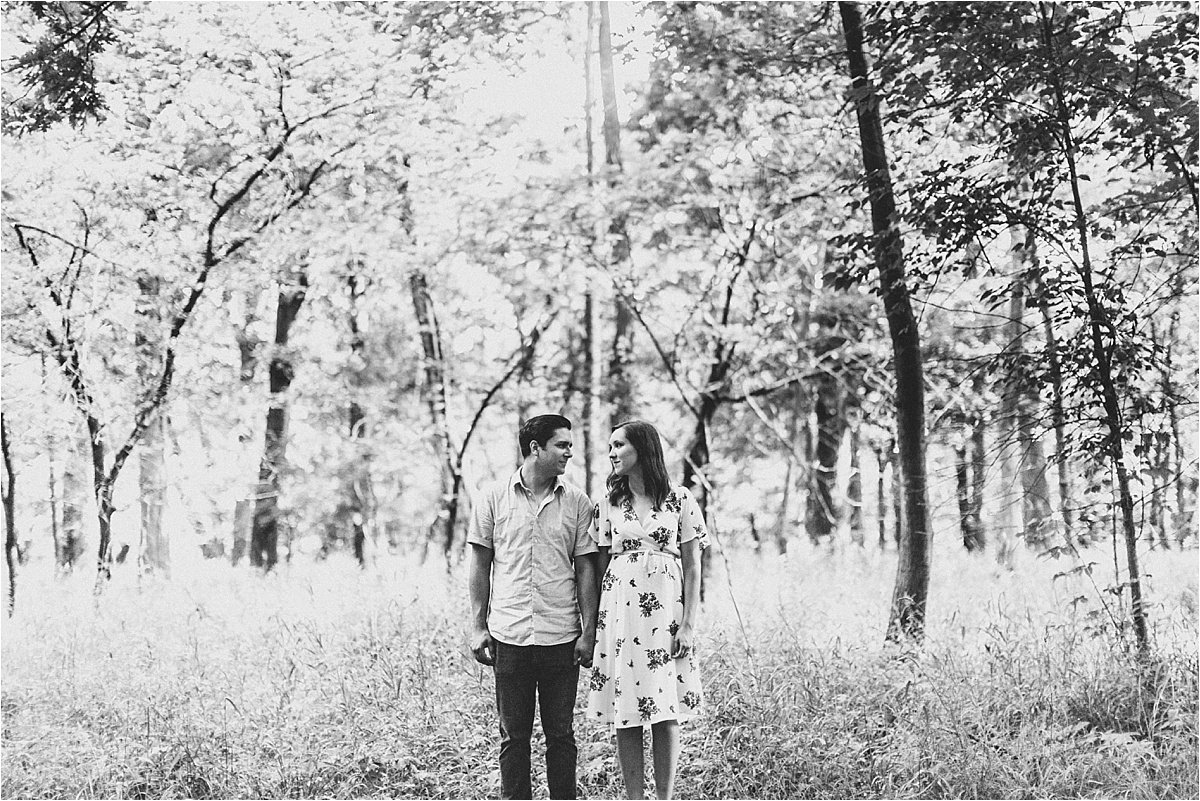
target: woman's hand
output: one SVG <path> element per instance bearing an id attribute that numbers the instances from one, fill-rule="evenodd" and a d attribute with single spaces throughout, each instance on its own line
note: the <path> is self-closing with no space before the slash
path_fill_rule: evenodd
<path id="1" fill-rule="evenodd" d="M 686 657 L 691 655 L 694 647 L 694 641 L 692 628 L 687 625 L 680 627 L 672 639 L 672 651 L 671 656 L 676 659 Z"/>

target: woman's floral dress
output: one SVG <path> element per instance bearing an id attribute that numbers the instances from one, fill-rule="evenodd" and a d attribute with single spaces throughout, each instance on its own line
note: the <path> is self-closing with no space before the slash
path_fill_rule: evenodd
<path id="1" fill-rule="evenodd" d="M 686 488 L 674 487 L 660 509 L 652 512 L 645 529 L 628 500 L 612 509 L 606 496 L 596 508 L 591 534 L 599 546 L 609 548 L 611 559 L 603 577 L 588 706 L 589 717 L 618 728 L 638 727 L 666 720 L 686 721 L 700 713 L 703 699 L 698 662 L 694 647 L 684 658 L 671 658 L 672 638 L 683 621 L 683 583 L 679 543 L 697 539 L 701 549 L 708 547 L 707 531 L 698 503 Z"/>

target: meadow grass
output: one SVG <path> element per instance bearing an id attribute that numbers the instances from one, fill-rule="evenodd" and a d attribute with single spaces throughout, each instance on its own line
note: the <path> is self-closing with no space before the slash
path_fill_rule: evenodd
<path id="1" fill-rule="evenodd" d="M 1070 564 L 1024 557 L 1013 572 L 951 549 L 935 560 L 927 641 L 921 649 L 888 649 L 882 643 L 895 566 L 894 554 L 851 548 L 831 553 L 797 544 L 786 559 L 772 554 L 716 555 L 711 564 L 700 630 L 707 716 L 685 726 L 677 794 L 686 798 L 1197 798 L 1197 552 L 1146 553 L 1156 656 L 1142 665 L 1124 651 L 1100 603 L 1110 577 L 1063 574 Z M 464 650 L 465 569 L 395 557 L 363 572 L 342 556 L 320 564 L 296 563 L 266 577 L 212 562 L 171 581 L 138 583 L 131 575 L 116 578 L 97 606 L 88 575 L 60 581 L 31 575 L 22 582 L 16 617 L 3 622 L 1 794 L 6 798 L 118 798 L 497 797 L 499 781 L 492 679 Z M 577 727 L 581 797 L 622 796 L 611 733 L 579 716 Z M 541 734 L 535 734 L 535 794 L 544 795 Z"/>

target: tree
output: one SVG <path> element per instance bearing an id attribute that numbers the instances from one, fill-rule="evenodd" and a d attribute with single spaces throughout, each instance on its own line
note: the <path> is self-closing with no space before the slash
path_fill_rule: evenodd
<path id="1" fill-rule="evenodd" d="M 634 412 L 632 389 L 628 373 L 633 347 L 633 315 L 623 294 L 618 291 L 614 303 L 615 330 L 608 366 L 607 384 L 610 409 L 610 425 L 614 426 L 631 418 Z M 617 110 L 609 9 L 606 3 L 601 3 L 598 28 L 599 44 L 599 64 L 603 103 L 603 133 L 605 145 L 605 162 L 609 186 L 615 186 L 623 169 L 620 140 L 620 124 Z M 624 212 L 616 211 L 609 224 L 609 268 L 616 271 L 630 259 L 630 245 Z"/>
<path id="2" fill-rule="evenodd" d="M 871 82 L 863 46 L 862 17 L 856 2 L 839 2 L 847 50 L 855 109 L 858 120 L 872 221 L 874 261 L 893 345 L 896 383 L 896 411 L 899 460 L 903 478 L 905 524 L 899 550 L 899 561 L 887 635 L 889 639 L 922 638 L 928 593 L 930 562 L 930 539 L 925 466 L 924 391 L 920 338 L 905 276 L 903 250 L 876 92 Z"/>
<path id="3" fill-rule="evenodd" d="M 64 121 L 75 127 L 82 127 L 87 121 L 102 119 L 108 106 L 98 87 L 94 59 L 117 40 L 116 21 L 126 2 L 34 2 L 6 7 L 4 14 L 28 13 L 37 23 L 45 26 L 45 31 L 34 46 L 19 56 L 8 69 L 18 74 L 25 93 L 18 97 L 5 97 L 3 105 L 3 128 L 6 133 L 22 134 L 47 130 Z"/>
<path id="4" fill-rule="evenodd" d="M 1132 627 L 1140 654 L 1150 650 L 1136 549 L 1135 495 L 1128 459 L 1146 456 L 1141 447 L 1125 448 L 1143 427 L 1166 428 L 1168 399 L 1157 397 L 1146 371 L 1158 363 L 1163 350 L 1139 324 L 1148 308 L 1174 305 L 1174 292 L 1161 292 L 1161 277 L 1194 260 L 1196 196 L 1196 101 L 1187 82 L 1194 81 L 1194 10 L 1182 4 L 1093 6 L 1042 3 L 998 5 L 940 4 L 892 6 L 880 14 L 880 33 L 896 43 L 890 70 L 901 116 L 912 129 L 925 132 L 933 125 L 962 125 L 962 131 L 984 133 L 968 156 L 943 161 L 912 186 L 914 224 L 931 234 L 942 248 L 961 249 L 968 240 L 994 241 L 1004 229 L 1019 225 L 1034 233 L 1037 257 L 1025 270 L 1024 280 L 983 298 L 999 304 L 1035 285 L 1047 330 L 1043 358 L 1025 370 L 1031 378 L 1050 381 L 1059 460 L 1069 458 L 1068 447 L 1091 458 L 1091 470 L 1113 471 L 1116 509 L 1125 549 Z M 1067 418 L 1081 421 L 1066 431 Z M 1072 490 L 1060 479 L 1064 497 Z"/>
<path id="5" fill-rule="evenodd" d="M 12 457 L 7 424 L 0 413 L 0 448 L 2 452 L 5 480 L 2 496 L 2 502 L 5 521 L 5 534 L 6 542 L 5 551 L 9 582 L 7 605 L 7 614 L 11 617 L 15 608 L 16 594 L 16 567 L 19 560 L 19 548 L 16 536 L 16 505 L 15 501 L 16 489 L 16 475 Z"/>
<path id="6" fill-rule="evenodd" d="M 278 542 L 281 527 L 279 505 L 286 454 L 288 423 L 288 391 L 294 375 L 293 358 L 288 348 L 290 334 L 304 301 L 308 285 L 306 255 L 298 255 L 299 263 L 280 283 L 276 313 L 274 345 L 269 367 L 270 401 L 267 416 L 263 454 L 260 465 L 249 553 L 251 565 L 270 571 L 278 561 Z"/>

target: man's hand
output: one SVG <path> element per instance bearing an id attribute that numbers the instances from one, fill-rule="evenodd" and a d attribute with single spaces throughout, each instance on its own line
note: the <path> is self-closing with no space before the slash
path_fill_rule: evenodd
<path id="1" fill-rule="evenodd" d="M 472 634 L 469 645 L 476 660 L 483 665 L 492 666 L 495 662 L 495 643 L 488 630 L 484 628 L 475 630 Z"/>
<path id="2" fill-rule="evenodd" d="M 585 668 L 590 668 L 592 665 L 595 642 L 595 635 L 585 633 L 575 640 L 574 653 L 575 664 Z"/>

